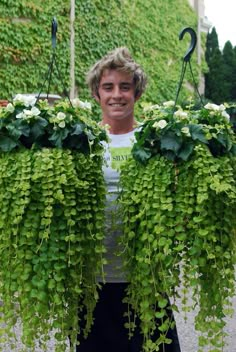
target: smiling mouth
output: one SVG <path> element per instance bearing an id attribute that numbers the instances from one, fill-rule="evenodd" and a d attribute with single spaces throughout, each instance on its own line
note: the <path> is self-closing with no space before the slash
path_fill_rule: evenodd
<path id="1" fill-rule="evenodd" d="M 114 104 L 109 104 L 110 106 L 117 107 L 122 107 L 126 104 L 122 103 L 112 103 Z"/>

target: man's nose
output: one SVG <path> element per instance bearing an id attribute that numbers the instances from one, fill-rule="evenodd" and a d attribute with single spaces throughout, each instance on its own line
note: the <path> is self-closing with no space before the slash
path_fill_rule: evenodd
<path id="1" fill-rule="evenodd" d="M 117 98 L 121 97 L 121 92 L 122 94 L 120 87 L 116 86 L 118 87 L 114 87 L 113 92 L 113 97 Z"/>

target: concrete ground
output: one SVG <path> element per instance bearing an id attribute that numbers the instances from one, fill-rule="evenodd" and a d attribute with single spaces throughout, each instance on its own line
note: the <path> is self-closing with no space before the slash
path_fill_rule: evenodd
<path id="1" fill-rule="evenodd" d="M 195 312 L 191 312 L 186 314 L 186 322 L 185 319 L 185 315 L 181 312 L 175 315 L 176 322 L 181 346 L 181 352 L 198 352 L 198 337 L 196 332 L 194 329 L 194 322 Z M 222 352 L 236 352 L 236 297 L 234 297 L 233 302 L 234 313 L 233 317 L 228 319 L 227 322 L 226 331 L 229 335 L 227 339 L 226 338 L 227 345 Z M 0 352 L 23 352 L 23 347 L 19 341 L 16 349 L 12 349 L 9 343 L 0 344 Z M 55 352 L 53 337 L 49 343 L 46 351 L 36 347 L 35 351 L 29 350 L 27 352 Z M 20 327 L 19 325 L 15 328 L 18 335 L 20 334 Z M 177 305 L 181 308 L 180 302 L 177 302 Z M 90 351 L 93 352 L 103 352 L 101 351 Z M 68 349 L 64 352 L 69 352 L 69 347 Z M 207 350 L 203 352 L 208 352 Z"/>

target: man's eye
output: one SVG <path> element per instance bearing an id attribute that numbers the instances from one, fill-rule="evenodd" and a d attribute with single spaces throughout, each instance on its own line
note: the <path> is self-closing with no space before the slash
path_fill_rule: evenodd
<path id="1" fill-rule="evenodd" d="M 124 91 L 126 91 L 130 90 L 130 85 L 125 85 L 120 88 Z"/>

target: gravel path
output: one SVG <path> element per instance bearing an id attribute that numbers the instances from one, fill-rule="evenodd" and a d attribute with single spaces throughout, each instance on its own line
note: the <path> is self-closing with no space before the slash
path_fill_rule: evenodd
<path id="1" fill-rule="evenodd" d="M 181 347 L 181 352 L 198 352 L 198 347 L 197 334 L 194 329 L 194 322 L 195 312 L 191 312 L 186 314 L 186 322 L 185 319 L 185 314 L 181 313 L 175 314 L 175 315 Z M 233 317 L 228 319 L 227 322 L 226 331 L 229 335 L 226 340 L 228 345 L 225 347 L 223 352 L 236 352 L 236 297 L 234 297 L 233 302 L 234 313 Z M 12 349 L 9 343 L 0 344 L 0 352 L 23 352 L 23 348 L 20 342 L 19 342 L 16 349 Z M 41 350 L 38 346 L 34 351 L 30 350 L 26 352 L 55 352 L 53 337 L 49 342 L 47 350 Z M 20 328 L 19 324 L 16 328 L 17 335 L 19 336 L 20 332 Z M 177 305 L 181 308 L 180 302 L 177 302 Z M 65 352 L 69 352 L 69 348 L 67 348 Z M 90 351 L 93 352 L 103 352 L 101 351 Z"/>

